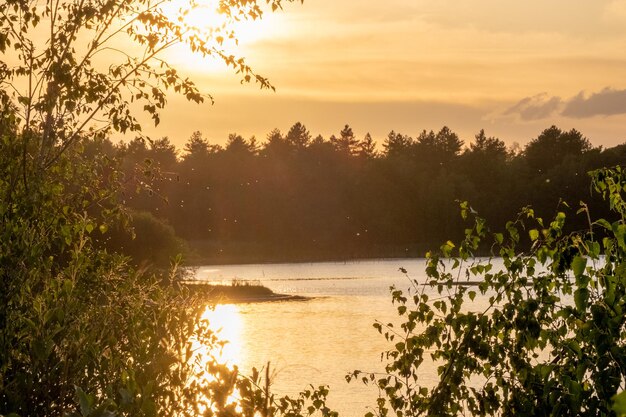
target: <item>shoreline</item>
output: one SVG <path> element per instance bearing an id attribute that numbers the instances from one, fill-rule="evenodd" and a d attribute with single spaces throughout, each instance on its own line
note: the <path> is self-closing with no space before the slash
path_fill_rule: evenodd
<path id="1" fill-rule="evenodd" d="M 397 254 L 383 254 L 379 256 L 365 256 L 343 257 L 339 256 L 335 257 L 331 256 L 291 257 L 214 257 L 208 256 L 186 255 L 184 262 L 185 266 L 193 268 L 211 265 L 255 265 L 278 264 L 305 263 L 344 263 L 368 261 L 376 261 L 426 259 L 427 250 L 423 252 L 407 254 L 401 256 Z M 499 254 L 494 254 L 489 251 L 477 251 L 473 254 L 475 258 L 488 258 L 499 257 Z"/>
<path id="2" fill-rule="evenodd" d="M 241 258 L 197 257 L 193 256 L 185 259 L 184 263 L 186 267 L 200 267 L 210 265 L 254 265 L 277 264 L 304 263 L 345 263 L 365 261 L 388 260 L 425 259 L 425 253 L 419 256 L 400 256 L 346 257 L 300 257 L 288 258 L 290 257 L 266 258 L 242 257 Z"/>

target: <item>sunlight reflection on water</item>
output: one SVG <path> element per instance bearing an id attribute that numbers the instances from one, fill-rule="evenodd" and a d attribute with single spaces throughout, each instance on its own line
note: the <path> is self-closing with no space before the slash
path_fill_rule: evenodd
<path id="1" fill-rule="evenodd" d="M 224 304 L 213 307 L 207 307 L 202 317 L 209 322 L 210 328 L 214 331 L 221 340 L 227 342 L 222 346 L 217 348 L 210 352 L 205 352 L 206 354 L 214 356 L 218 361 L 231 367 L 235 365 L 239 366 L 242 354 L 242 340 L 243 326 L 238 305 Z"/>
<path id="2" fill-rule="evenodd" d="M 188 362 L 193 363 L 195 374 L 195 382 L 202 384 L 214 384 L 218 378 L 209 364 L 218 364 L 232 371 L 238 366 L 242 355 L 242 322 L 238 307 L 234 305 L 217 305 L 215 306 L 207 306 L 201 317 L 199 324 L 200 328 L 210 329 L 214 335 L 208 339 L 204 339 L 200 336 L 190 339 L 193 353 Z M 198 399 L 197 406 L 203 416 L 207 406 L 213 408 L 211 396 L 205 397 L 203 393 Z M 238 400 L 240 396 L 236 387 L 226 398 L 227 404 L 236 404 L 236 410 L 241 411 Z M 217 336 L 217 341 L 211 338 Z"/>

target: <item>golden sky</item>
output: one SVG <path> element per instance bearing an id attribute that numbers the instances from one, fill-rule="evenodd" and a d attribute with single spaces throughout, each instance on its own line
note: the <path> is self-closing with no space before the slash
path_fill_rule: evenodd
<path id="1" fill-rule="evenodd" d="M 410 135 L 448 125 L 468 143 L 481 128 L 510 144 L 517 142 L 523 145 L 553 123 L 564 129 L 578 128 L 596 145 L 613 146 L 626 140 L 626 0 L 386 0 L 305 0 L 304 4 L 286 4 L 283 12 L 265 15 L 263 21 L 246 26 L 241 38 L 240 50 L 252 67 L 276 86 L 276 93 L 239 83 L 239 78 L 214 62 L 205 62 L 180 51 L 173 51 L 169 57 L 216 99 L 214 104 L 194 105 L 172 95 L 159 128 L 147 130 L 152 136 L 167 136 L 180 147 L 196 129 L 213 143 L 224 143 L 228 134 L 233 132 L 262 139 L 273 127 L 286 131 L 296 121 L 303 122 L 314 135 L 319 133 L 327 138 L 349 123 L 359 138 L 369 131 L 380 144 L 391 129 Z"/>

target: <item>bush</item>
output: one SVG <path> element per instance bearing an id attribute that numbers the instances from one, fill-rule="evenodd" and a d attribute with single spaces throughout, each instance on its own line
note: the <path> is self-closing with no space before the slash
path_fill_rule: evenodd
<path id="1" fill-rule="evenodd" d="M 119 212 L 115 199 L 116 191 L 114 178 L 105 178 L 108 166 L 105 160 L 85 160 L 78 145 L 69 149 L 51 166 L 43 172 L 26 171 L 15 157 L 25 144 L 10 126 L 5 125 L 1 135 L 0 164 L 2 170 L 0 210 L 0 286 L 0 415 L 15 413 L 26 416 L 101 415 L 191 415 L 199 407 L 196 369 L 185 360 L 190 356 L 189 338 L 193 335 L 209 345 L 217 342 L 210 331 L 200 324 L 198 318 L 205 306 L 193 303 L 175 286 L 174 273 L 166 277 L 135 272 L 124 257 L 98 249 L 93 244 L 93 236 L 104 233 Z M 214 389 L 232 390 L 233 383 L 228 379 L 214 385 Z"/>
<path id="2" fill-rule="evenodd" d="M 195 352 L 199 344 L 209 351 L 221 345 L 202 316 L 207 305 L 190 296 L 180 284 L 176 267 L 165 274 L 139 272 L 129 265 L 126 257 L 98 248 L 93 239 L 107 234 L 111 225 L 119 223 L 121 211 L 117 201 L 116 172 L 106 158 L 91 158 L 84 156 L 80 142 L 68 148 L 46 169 L 20 164 L 22 152 L 30 159 L 35 157 L 22 136 L 16 134 L 10 115 L 0 119 L 0 336 L 0 416 L 161 416 L 234 415 L 251 416 L 257 413 L 298 416 L 320 411 L 325 415 L 331 414 L 325 405 L 326 389 L 312 390 L 295 399 L 275 399 L 259 378 L 245 378 L 210 357 L 199 358 Z M 140 216 L 153 229 L 158 231 L 150 217 Z M 240 394 L 240 401 L 233 394 L 236 389 Z"/>
<path id="3" fill-rule="evenodd" d="M 398 416 L 430 415 L 447 416 L 466 414 L 476 415 L 529 416 L 549 415 L 570 416 L 612 415 L 613 397 L 624 388 L 626 376 L 626 203 L 623 198 L 626 191 L 626 172 L 619 167 L 591 172 L 593 188 L 601 194 L 612 211 L 613 218 L 592 220 L 592 215 L 582 202 L 578 213 L 588 218 L 588 229 L 564 234 L 567 214 L 560 211 L 550 223 L 536 217 L 532 209 L 524 209 L 514 221 L 508 222 L 503 233 L 492 233 L 482 219 L 476 215 L 466 203 L 462 204 L 462 217 L 473 218 L 473 225 L 465 231 L 465 238 L 458 246 L 449 241 L 443 245 L 439 254 L 428 254 L 426 283 L 413 280 L 409 293 L 393 288 L 392 295 L 402 321 L 400 326 L 375 324 L 379 331 L 397 344 L 385 354 L 388 360 L 386 376 L 365 375 L 364 381 L 377 384 L 382 393 L 376 413 L 382 417 L 391 413 Z M 503 270 L 497 270 L 492 259 L 475 259 L 472 252 L 488 241 L 494 255 L 502 258 Z M 431 387 L 423 381 L 420 372 L 423 363 L 432 360 L 437 368 L 438 382 Z M 530 252 L 518 253 L 517 245 L 525 233 L 533 243 Z M 486 307 L 478 309 L 472 302 L 478 293 L 488 301 Z M 347 378 L 363 377 L 358 370 Z"/>
<path id="4" fill-rule="evenodd" d="M 101 237 L 104 247 L 112 251 L 120 252 L 130 257 L 136 266 L 148 264 L 163 268 L 168 267 L 173 259 L 187 251 L 184 242 L 176 236 L 173 228 L 148 212 L 137 212 L 133 211 L 128 214 L 127 222 L 120 222 L 114 225 L 105 236 Z"/>

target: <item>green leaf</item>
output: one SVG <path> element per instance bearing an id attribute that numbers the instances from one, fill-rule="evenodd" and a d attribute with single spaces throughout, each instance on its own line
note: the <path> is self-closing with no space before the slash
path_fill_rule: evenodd
<path id="1" fill-rule="evenodd" d="M 65 279 L 63 283 L 63 289 L 66 295 L 69 295 L 72 291 L 74 286 L 72 281 L 69 279 Z"/>
<path id="2" fill-rule="evenodd" d="M 468 293 L 469 299 L 473 301 L 474 300 L 476 296 L 476 292 L 474 291 L 469 291 Z"/>
<path id="3" fill-rule="evenodd" d="M 41 361 L 45 361 L 48 359 L 49 353 L 48 345 L 45 340 L 41 339 L 36 339 L 32 341 L 31 347 L 32 351 L 37 359 Z"/>
<path id="4" fill-rule="evenodd" d="M 539 231 L 536 229 L 533 229 L 529 230 L 529 236 L 532 242 L 536 241 L 539 237 Z"/>
<path id="5" fill-rule="evenodd" d="M 626 391 L 622 391 L 611 398 L 613 402 L 612 409 L 618 417 L 626 416 Z"/>
<path id="6" fill-rule="evenodd" d="M 589 257 L 590 255 L 593 259 L 597 259 L 599 255 L 600 257 L 601 251 L 600 243 L 596 241 L 595 241 L 591 243 L 589 250 Z"/>
<path id="7" fill-rule="evenodd" d="M 626 225 L 620 224 L 613 227 L 614 234 L 618 244 L 621 249 L 626 250 L 626 239 L 625 241 L 626 233 Z"/>
<path id="8" fill-rule="evenodd" d="M 602 218 L 595 221 L 594 224 L 596 224 L 603 227 L 607 230 L 612 230 L 612 225 L 606 220 Z"/>
<path id="9" fill-rule="evenodd" d="M 586 310 L 589 297 L 589 291 L 585 288 L 578 288 L 574 293 L 574 299 L 576 307 L 578 310 L 582 311 Z"/>
<path id="10" fill-rule="evenodd" d="M 157 415 L 158 411 L 155 403 L 151 400 L 147 399 L 148 400 L 144 400 L 141 409 L 143 413 L 146 417 L 153 417 Z"/>
<path id="11" fill-rule="evenodd" d="M 78 399 L 79 404 L 81 412 L 81 415 L 85 417 L 90 415 L 93 409 L 94 400 L 93 396 L 87 394 L 79 387 L 75 385 L 75 392 Z"/>
<path id="12" fill-rule="evenodd" d="M 578 278 L 584 273 L 587 262 L 587 259 L 583 257 L 579 256 L 575 256 L 572 262 L 571 267 L 575 277 Z"/>

